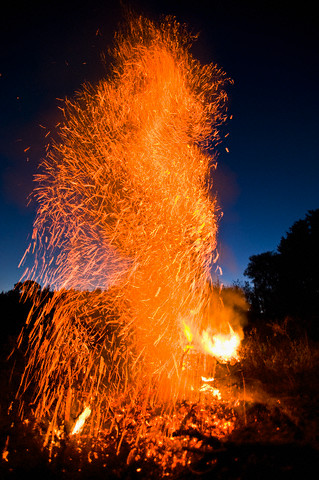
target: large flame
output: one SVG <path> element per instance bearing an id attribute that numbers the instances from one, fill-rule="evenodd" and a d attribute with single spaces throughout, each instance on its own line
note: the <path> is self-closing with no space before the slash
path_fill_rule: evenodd
<path id="1" fill-rule="evenodd" d="M 202 66 L 189 52 L 193 37 L 171 17 L 158 26 L 144 18 L 134 18 L 116 35 L 111 74 L 95 86 L 85 85 L 73 100 L 66 99 L 62 107 L 65 121 L 57 128 L 59 137 L 53 144 L 37 178 L 36 196 L 39 205 L 30 248 L 35 254 L 34 268 L 25 275 L 55 287 L 54 297 L 44 306 L 35 304 L 27 323 L 37 315 L 32 329 L 27 327 L 29 342 L 28 360 L 20 391 L 25 391 L 32 380 L 35 417 L 40 423 L 44 418 L 50 426 L 47 435 L 53 435 L 55 426 L 79 415 L 85 421 L 89 414 L 88 405 L 95 415 L 90 415 L 90 432 L 95 435 L 111 414 L 113 402 L 137 401 L 143 392 L 155 391 L 152 402 L 164 398 L 172 400 L 187 394 L 187 379 L 180 368 L 185 351 L 180 341 L 180 318 L 192 317 L 192 324 L 185 332 L 188 345 L 195 341 L 205 353 L 228 358 L 235 355 L 238 338 L 230 332 L 224 337 L 210 336 L 208 326 L 218 329 L 226 323 L 206 313 L 211 293 L 206 286 L 211 284 L 210 272 L 215 258 L 218 209 L 211 193 L 211 174 L 217 164 L 211 150 L 220 141 L 219 128 L 226 118 L 225 74 L 214 64 Z"/>

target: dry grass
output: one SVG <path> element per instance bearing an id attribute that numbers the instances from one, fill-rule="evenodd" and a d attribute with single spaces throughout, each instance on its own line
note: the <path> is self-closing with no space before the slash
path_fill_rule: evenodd
<path id="1" fill-rule="evenodd" d="M 241 365 L 247 379 L 259 377 L 257 378 L 274 392 L 280 393 L 280 391 L 291 392 L 300 387 L 299 382 L 304 381 L 310 388 L 309 381 L 309 377 L 317 374 L 319 363 L 319 346 L 308 338 L 306 333 L 294 336 L 290 333 L 289 324 L 280 325 L 276 323 L 268 324 L 263 330 L 253 329 L 245 340 L 242 349 L 242 360 Z"/>
<path id="2" fill-rule="evenodd" d="M 277 409 L 288 418 L 290 422 L 294 424 L 295 430 L 294 436 L 301 442 L 310 444 L 318 448 L 319 444 L 318 428 L 319 424 L 319 381 L 318 377 L 319 359 L 319 347 L 318 343 L 311 341 L 305 332 L 301 332 L 292 322 L 281 325 L 274 323 L 266 325 L 263 329 L 253 329 L 246 338 L 242 350 L 242 358 L 240 364 L 241 374 L 245 380 L 246 400 L 259 402 L 271 409 Z M 282 432 L 282 439 L 285 439 L 285 432 Z"/>

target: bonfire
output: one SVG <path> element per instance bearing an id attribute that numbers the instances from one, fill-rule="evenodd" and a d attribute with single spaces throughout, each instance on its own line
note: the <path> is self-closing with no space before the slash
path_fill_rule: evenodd
<path id="1" fill-rule="evenodd" d="M 126 447 L 128 465 L 139 460 L 139 449 L 143 446 L 145 458 L 157 458 L 164 472 L 170 457 L 171 467 L 189 462 L 189 451 L 181 449 L 172 463 L 173 444 L 177 437 L 184 444 L 192 431 L 197 431 L 188 450 L 203 442 L 203 438 L 223 438 L 233 430 L 236 416 L 233 408 L 215 383 L 216 370 L 223 371 L 221 366 L 237 360 L 243 333 L 238 316 L 230 306 L 223 303 L 219 286 L 213 287 L 212 272 L 217 265 L 216 237 L 221 213 L 213 193 L 212 185 L 217 162 L 216 148 L 221 140 L 220 128 L 227 119 L 227 96 L 224 88 L 230 81 L 222 70 L 213 64 L 203 65 L 192 56 L 190 49 L 195 37 L 173 18 L 167 18 L 157 25 L 143 16 L 129 19 L 115 36 L 110 74 L 96 85 L 84 85 L 74 98 L 65 100 L 61 107 L 64 118 L 36 177 L 35 195 L 38 207 L 31 243 L 26 254 L 34 254 L 34 267 L 23 275 L 55 289 L 52 297 L 41 307 L 35 301 L 19 340 L 21 345 L 27 336 L 26 365 L 17 395 L 20 419 L 24 422 L 32 421 L 35 429 L 52 456 L 62 444 L 77 441 L 88 448 L 90 461 L 99 456 L 107 466 L 108 449 L 112 444 L 118 454 Z"/>

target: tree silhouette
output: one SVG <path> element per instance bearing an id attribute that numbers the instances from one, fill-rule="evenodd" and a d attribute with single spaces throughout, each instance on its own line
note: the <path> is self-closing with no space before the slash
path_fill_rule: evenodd
<path id="1" fill-rule="evenodd" d="M 253 287 L 248 290 L 248 297 L 253 312 L 260 315 L 264 315 L 271 318 L 277 315 L 276 314 L 278 309 L 276 294 L 279 280 L 279 254 L 274 252 L 269 251 L 258 255 L 251 256 L 248 266 L 244 273 L 247 276 L 253 281 Z"/>
<path id="2" fill-rule="evenodd" d="M 17 337 L 25 323 L 32 308 L 33 308 L 33 314 L 28 325 L 31 327 L 33 318 L 34 320 L 41 306 L 50 299 L 54 293 L 50 291 L 50 287 L 43 288 L 36 282 L 32 280 L 26 280 L 26 281 L 16 283 L 13 289 L 6 292 L 0 292 L 0 298 L 1 320 L 0 325 L 1 329 L 0 342 L 0 350 L 2 351 L 4 346 L 5 354 L 8 354 L 10 349 L 16 344 Z"/>
<path id="3" fill-rule="evenodd" d="M 299 320 L 309 331 L 314 337 L 319 338 L 319 253 L 319 209 L 308 211 L 304 219 L 296 221 L 281 240 L 276 252 L 267 252 L 250 257 L 248 266 L 244 273 L 251 280 L 252 285 L 249 289 L 248 294 L 254 316 L 280 320 L 289 317 Z"/>

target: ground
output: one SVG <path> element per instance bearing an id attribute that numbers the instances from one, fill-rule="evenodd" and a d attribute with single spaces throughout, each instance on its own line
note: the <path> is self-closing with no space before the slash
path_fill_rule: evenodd
<path id="1" fill-rule="evenodd" d="M 319 449 L 319 380 L 317 376 L 319 361 L 319 345 L 309 339 L 306 332 L 293 337 L 286 328 L 273 324 L 262 330 L 252 330 L 247 334 L 242 347 L 240 361 L 233 364 L 217 365 L 214 387 L 219 389 L 219 395 L 208 385 L 195 402 L 181 401 L 170 414 L 148 409 L 143 415 L 136 409 L 131 410 L 129 417 L 118 417 L 117 425 L 112 434 L 101 432 L 99 439 L 89 442 L 84 434 L 58 441 L 52 452 L 50 462 L 48 451 L 42 448 L 43 440 L 30 421 L 23 423 L 7 414 L 18 380 L 15 376 L 10 380 L 10 362 L 5 361 L 10 345 L 6 344 L 2 349 L 0 433 L 1 451 L 0 477 L 6 479 L 18 479 L 30 474 L 33 478 L 60 479 L 143 479 L 156 478 L 189 479 L 193 478 L 236 479 L 288 479 L 300 477 L 313 478 L 313 470 L 318 467 Z M 141 430 L 140 422 L 145 422 Z"/>

